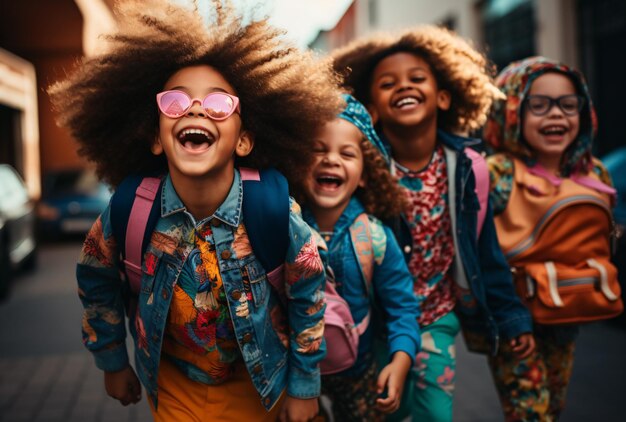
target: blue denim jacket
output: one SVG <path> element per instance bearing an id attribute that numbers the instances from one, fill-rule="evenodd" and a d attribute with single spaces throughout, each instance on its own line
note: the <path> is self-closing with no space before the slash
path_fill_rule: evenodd
<path id="1" fill-rule="evenodd" d="M 413 361 L 420 347 L 420 332 L 417 320 L 420 312 L 419 303 L 413 292 L 413 279 L 402 257 L 402 253 L 390 229 L 374 218 L 370 217 L 370 225 L 374 255 L 374 268 L 372 282 L 374 300 L 376 304 L 375 308 L 382 313 L 386 326 L 389 356 L 398 351 L 406 352 Z M 326 242 L 328 247 L 328 264 L 334 272 L 338 292 L 348 303 L 354 320 L 358 325 L 372 308 L 352 242 L 350 227 L 365 210 L 357 197 L 352 197 L 348 205 L 334 227 L 333 236 Z M 341 373 L 341 375 L 358 375 L 366 369 L 368 364 L 367 355 L 371 358 L 374 338 L 375 317 L 373 317 L 366 331 L 360 336 L 357 361 L 353 367 Z M 318 231 L 318 227 L 311 213 L 305 207 L 303 214 L 305 221 Z"/>
<path id="2" fill-rule="evenodd" d="M 469 290 L 476 309 L 467 313 L 459 312 L 465 333 L 472 332 L 488 336 L 492 353 L 496 353 L 500 337 L 513 338 L 523 333 L 532 333 L 532 322 L 530 314 L 521 302 L 515 292 L 509 267 L 499 246 L 494 224 L 491 206 L 488 206 L 482 230 L 478 239 L 476 233 L 479 204 L 475 191 L 475 180 L 472 170 L 472 162 L 463 151 L 466 147 L 479 143 L 480 141 L 458 136 L 439 130 L 437 135 L 444 148 L 448 165 L 450 208 L 455 249 L 455 262 L 452 269 L 455 282 L 460 286 Z M 412 249 L 412 237 L 407 223 L 401 219 L 390 223 L 408 262 Z"/>
<path id="3" fill-rule="evenodd" d="M 194 230 L 207 220 L 211 221 L 219 267 L 235 332 L 243 359 L 264 406 L 269 409 L 274 405 L 284 389 L 291 397 L 310 398 L 320 395 L 320 377 L 318 363 L 326 354 L 323 341 L 324 285 L 325 280 L 323 268 L 311 230 L 302 219 L 298 204 L 291 201 L 289 228 L 290 240 L 285 265 L 287 302 L 286 321 L 280 317 L 283 312 L 278 296 L 267 280 L 263 269 L 250 248 L 242 215 L 243 190 L 239 173 L 236 169 L 234 182 L 226 199 L 211 217 L 197 223 L 177 196 L 169 176 L 165 179 L 162 192 L 161 215 L 144 256 L 142 280 L 136 315 L 130 315 L 130 329 L 135 341 L 135 365 L 138 376 L 152 399 L 157 403 L 157 380 L 163 335 L 174 286 L 194 245 Z M 119 275 L 119 255 L 110 222 L 110 208 L 106 209 L 93 226 L 85 242 L 77 268 L 79 295 L 85 309 L 83 320 L 83 337 L 85 345 L 94 354 L 97 367 L 106 371 L 118 371 L 128 365 L 124 311 L 129 286 Z M 247 270 L 251 287 L 244 286 L 241 273 Z"/>

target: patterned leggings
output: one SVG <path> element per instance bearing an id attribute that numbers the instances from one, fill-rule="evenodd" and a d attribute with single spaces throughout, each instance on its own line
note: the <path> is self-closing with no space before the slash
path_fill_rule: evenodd
<path id="1" fill-rule="evenodd" d="M 530 356 L 522 360 L 514 359 L 509 344 L 503 344 L 500 352 L 497 356 L 489 358 L 489 363 L 500 398 L 505 416 L 507 421 L 556 421 L 564 407 L 567 388 L 571 375 L 574 356 L 576 331 L 566 328 L 543 326 L 536 325 L 534 334 L 536 342 L 536 349 Z"/>
<path id="2" fill-rule="evenodd" d="M 376 364 L 372 358 L 372 363 L 363 374 L 356 376 L 327 375 L 322 377 L 322 393 L 330 398 L 332 402 L 332 412 L 335 421 L 374 422 L 384 420 L 383 414 L 375 408 L 377 396 L 376 389 L 377 373 Z"/>
<path id="3" fill-rule="evenodd" d="M 406 383 L 400 409 L 386 420 L 391 421 L 403 421 L 409 415 L 413 421 L 446 422 L 452 421 L 455 380 L 456 359 L 455 338 L 460 329 L 458 319 L 454 312 L 450 312 L 438 320 L 427 326 L 421 327 L 422 350 L 416 357 L 415 366 L 410 370 Z"/>

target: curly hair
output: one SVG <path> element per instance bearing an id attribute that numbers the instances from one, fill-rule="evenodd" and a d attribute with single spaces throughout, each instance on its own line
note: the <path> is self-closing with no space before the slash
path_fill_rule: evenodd
<path id="1" fill-rule="evenodd" d="M 493 100 L 503 96 L 493 83 L 495 67 L 467 41 L 449 30 L 431 25 L 426 25 L 408 29 L 396 34 L 386 33 L 374 34 L 367 38 L 355 41 L 331 53 L 334 69 L 345 77 L 344 88 L 350 89 L 355 97 L 364 104 L 370 104 L 370 90 L 374 68 L 381 60 L 396 53 L 405 52 L 414 54 L 425 60 L 431 66 L 439 88 L 450 92 L 452 100 L 450 110 L 440 110 L 438 114 L 438 127 L 451 132 L 469 132 L 480 128 L 486 120 L 489 109 Z"/>
<path id="2" fill-rule="evenodd" d="M 366 136 L 362 135 L 360 143 L 363 159 L 363 176 L 366 181 L 366 186 L 357 188 L 354 194 L 361 202 L 367 213 L 384 220 L 390 218 L 400 216 L 406 208 L 407 204 L 406 195 L 397 181 L 391 174 L 387 163 L 381 154 Z M 303 177 L 298 183 L 291 186 L 293 198 L 306 207 L 309 201 L 306 194 L 306 181 Z"/>
<path id="3" fill-rule="evenodd" d="M 395 178 L 391 174 L 387 163 L 379 152 L 365 136 L 364 136 L 360 144 L 364 160 L 363 174 L 366 181 L 366 188 L 359 187 L 355 193 L 365 208 L 367 213 L 375 216 L 380 219 L 387 219 L 399 216 L 404 212 L 407 206 L 406 194 Z"/>
<path id="4" fill-rule="evenodd" d="M 284 39 L 284 32 L 269 25 L 266 19 L 244 23 L 229 1 L 214 0 L 213 21 L 207 26 L 198 10 L 175 5 L 166 0 L 123 0 L 116 5 L 119 31 L 108 36 L 110 48 L 105 54 L 83 60 L 80 66 L 65 80 L 50 86 L 49 92 L 58 116 L 59 125 L 67 127 L 79 144 L 79 153 L 95 163 L 99 176 L 115 186 L 129 174 L 143 172 L 167 172 L 167 164 L 163 156 L 154 156 L 150 149 L 158 133 L 159 119 L 155 98 L 171 75 L 182 68 L 199 65 L 208 65 L 219 71 L 240 96 L 242 127 L 254 134 L 255 146 L 251 154 L 237 164 L 260 168 L 275 166 L 291 180 L 297 180 L 312 160 L 312 134 L 329 120 L 333 119 L 343 104 L 338 89 L 338 80 L 329 63 L 323 65 L 309 52 L 303 52 Z"/>

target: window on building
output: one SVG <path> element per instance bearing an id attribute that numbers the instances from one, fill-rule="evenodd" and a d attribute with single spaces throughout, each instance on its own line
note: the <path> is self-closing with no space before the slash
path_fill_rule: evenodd
<path id="1" fill-rule="evenodd" d="M 482 3 L 480 12 L 482 18 L 485 42 L 488 56 L 496 65 L 499 71 L 510 62 L 536 54 L 535 41 L 535 6 L 533 0 L 487 0 Z"/>

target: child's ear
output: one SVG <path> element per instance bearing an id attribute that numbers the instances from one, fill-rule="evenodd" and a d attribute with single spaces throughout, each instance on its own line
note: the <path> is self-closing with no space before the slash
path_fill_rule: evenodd
<path id="1" fill-rule="evenodd" d="M 376 125 L 378 121 L 378 114 L 373 106 L 371 104 L 367 106 L 367 109 L 371 117 L 372 123 L 372 125 Z"/>
<path id="2" fill-rule="evenodd" d="M 253 149 L 254 145 L 254 138 L 252 134 L 246 130 L 242 130 L 237 143 L 235 150 L 235 154 L 240 157 L 244 157 L 250 154 Z"/>
<path id="3" fill-rule="evenodd" d="M 451 95 L 449 91 L 445 90 L 439 90 L 437 94 L 437 105 L 438 109 L 446 111 L 449 110 L 451 103 Z"/>
<path id="4" fill-rule="evenodd" d="M 155 155 L 157 156 L 163 153 L 164 150 L 159 136 L 156 136 L 151 146 L 151 152 Z"/>

